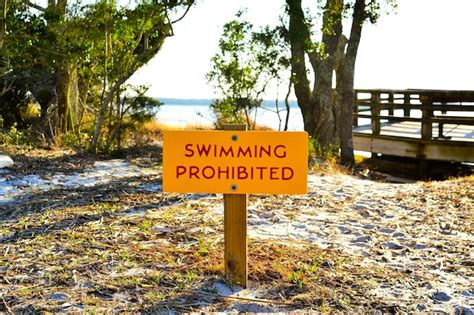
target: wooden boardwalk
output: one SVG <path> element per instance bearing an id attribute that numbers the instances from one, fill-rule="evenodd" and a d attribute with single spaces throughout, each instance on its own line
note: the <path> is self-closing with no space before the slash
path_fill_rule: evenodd
<path id="1" fill-rule="evenodd" d="M 407 90 L 356 90 L 353 125 L 354 139 L 354 146 L 356 150 L 371 152 L 377 154 L 416 158 L 420 160 L 434 160 L 464 162 L 474 162 L 474 91 Z"/>

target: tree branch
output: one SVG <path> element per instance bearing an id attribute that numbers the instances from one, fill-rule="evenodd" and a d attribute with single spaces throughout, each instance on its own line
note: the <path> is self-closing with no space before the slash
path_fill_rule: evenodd
<path id="1" fill-rule="evenodd" d="M 29 2 L 28 0 L 27 5 L 37 10 L 42 12 L 46 12 L 46 8 L 42 7 L 41 6 L 34 3 L 30 1 Z"/>
<path id="2" fill-rule="evenodd" d="M 177 19 L 173 21 L 171 21 L 171 25 L 172 24 L 176 23 L 182 20 L 187 14 L 194 3 L 194 0 L 190 2 L 187 7 L 185 11 L 182 16 Z"/>

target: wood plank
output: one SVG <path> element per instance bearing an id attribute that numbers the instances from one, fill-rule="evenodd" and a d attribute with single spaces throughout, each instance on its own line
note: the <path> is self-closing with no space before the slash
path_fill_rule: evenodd
<path id="1" fill-rule="evenodd" d="M 469 105 L 447 104 L 434 104 L 430 106 L 437 111 L 470 112 L 474 112 L 474 105 Z M 381 109 L 392 109 L 390 108 L 399 109 L 403 109 L 407 107 L 411 109 L 421 109 L 421 104 L 399 103 L 381 102 Z M 355 100 L 358 106 L 369 106 L 372 104 L 371 101 L 362 100 Z"/>
<path id="2" fill-rule="evenodd" d="M 421 122 L 421 118 L 409 117 L 394 116 L 388 115 L 381 115 L 378 117 L 382 120 L 404 121 L 419 122 Z M 360 118 L 372 118 L 372 115 L 366 114 L 357 114 L 357 117 Z"/>
<path id="3" fill-rule="evenodd" d="M 224 194 L 224 236 L 225 248 L 224 252 L 225 272 L 226 278 L 246 289 L 248 277 L 248 260 L 247 237 L 247 198 L 246 194 Z M 223 130 L 247 130 L 247 125 L 225 125 Z"/>
<path id="4" fill-rule="evenodd" d="M 225 272 L 227 279 L 228 279 L 244 288 L 247 286 L 248 263 L 247 234 L 247 196 L 244 194 L 224 194 L 224 207 L 225 251 L 224 255 L 225 267 Z"/>
<path id="5" fill-rule="evenodd" d="M 474 91 L 428 90 L 356 89 L 356 96 L 364 96 L 355 99 L 358 109 L 354 116 L 358 119 L 370 119 L 372 124 L 360 126 L 353 128 L 355 148 L 369 152 L 426 159 L 443 160 L 463 162 L 472 162 L 474 158 L 474 127 L 474 116 L 469 114 L 474 112 Z M 397 109 L 403 109 L 404 117 L 393 115 Z M 416 116 L 421 112 L 421 117 L 410 117 L 411 110 L 416 110 Z M 463 116 L 453 115 L 454 112 L 463 112 L 469 115 Z M 366 107 L 370 107 L 371 113 L 367 112 Z M 365 95 L 371 95 L 370 101 Z M 452 115 L 444 115 L 450 111 Z"/>
<path id="6" fill-rule="evenodd" d="M 439 123 L 446 123 L 464 125 L 474 125 L 474 117 L 451 116 L 450 116 L 434 116 L 431 120 L 432 122 Z"/>
<path id="7" fill-rule="evenodd" d="M 365 137 L 361 135 L 353 135 L 354 147 L 355 150 L 377 153 L 382 153 L 382 154 L 398 156 L 416 158 L 418 154 L 418 144 L 415 142 L 407 142 L 402 140 L 390 139 L 384 139 L 368 137 Z"/>
<path id="8" fill-rule="evenodd" d="M 474 162 L 474 142 L 469 142 L 461 141 L 457 142 L 449 141 L 423 141 L 407 138 L 398 138 L 387 136 L 375 136 L 363 134 L 356 134 L 353 136 L 354 142 L 354 148 L 357 150 L 396 156 L 424 159 L 437 160 L 460 162 Z"/>

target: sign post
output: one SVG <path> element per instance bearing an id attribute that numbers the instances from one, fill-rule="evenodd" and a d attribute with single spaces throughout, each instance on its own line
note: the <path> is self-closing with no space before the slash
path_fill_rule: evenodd
<path id="1" fill-rule="evenodd" d="M 252 193 L 281 194 L 305 194 L 307 189 L 308 134 L 303 132 L 246 131 L 246 125 L 225 125 L 225 131 L 165 131 L 163 137 L 163 192 L 224 193 L 225 274 L 227 278 L 245 288 L 247 284 L 247 194 Z"/>
<path id="2" fill-rule="evenodd" d="M 225 247 L 224 252 L 225 272 L 226 278 L 238 284 L 245 289 L 247 285 L 248 263 L 247 262 L 247 194 L 224 194 L 224 237 Z M 225 125 L 223 130 L 247 130 L 247 125 Z"/>

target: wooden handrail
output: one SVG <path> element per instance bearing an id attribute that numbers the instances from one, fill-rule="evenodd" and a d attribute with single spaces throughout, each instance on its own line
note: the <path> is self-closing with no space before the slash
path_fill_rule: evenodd
<path id="1" fill-rule="evenodd" d="M 460 105 L 436 104 L 432 104 L 431 107 L 436 111 L 447 111 L 474 112 L 474 105 Z M 421 104 L 416 104 L 394 103 L 380 103 L 381 109 L 403 109 L 407 107 L 407 106 L 411 109 L 421 109 Z M 366 106 L 370 107 L 373 103 L 369 101 L 357 101 L 358 106 Z"/>
<path id="2" fill-rule="evenodd" d="M 381 120 L 386 120 L 390 122 L 397 121 L 402 121 L 421 122 L 421 134 L 423 140 L 429 140 L 433 139 L 433 123 L 437 123 L 441 138 L 442 129 L 444 124 L 474 125 L 474 117 L 468 116 L 462 116 L 444 115 L 448 112 L 470 112 L 474 113 L 474 91 L 446 90 L 409 90 L 370 89 L 357 89 L 355 95 L 355 100 L 353 116 L 353 122 L 354 126 L 358 126 L 358 118 L 367 118 L 371 119 L 372 135 L 380 135 L 381 124 Z M 411 117 L 411 110 L 421 110 L 421 118 Z M 403 109 L 403 117 L 395 116 L 395 110 Z M 388 115 L 381 115 L 381 110 L 388 110 Z M 443 115 L 435 115 L 435 112 L 441 112 Z M 411 103 L 415 100 L 414 104 Z"/>

